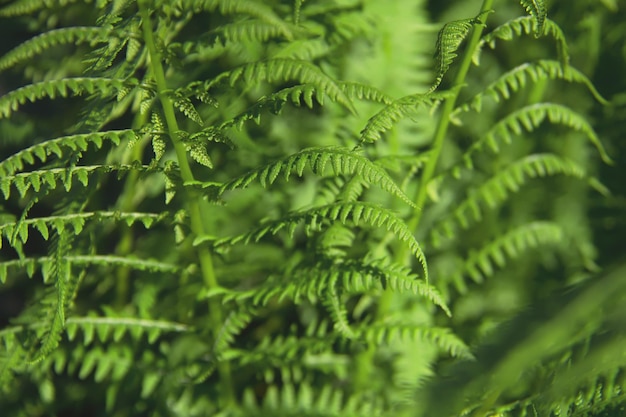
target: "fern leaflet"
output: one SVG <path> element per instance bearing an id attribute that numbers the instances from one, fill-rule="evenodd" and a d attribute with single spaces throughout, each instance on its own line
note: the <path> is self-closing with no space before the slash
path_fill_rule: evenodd
<path id="1" fill-rule="evenodd" d="M 534 31 L 536 37 L 539 37 L 543 32 L 545 22 L 547 18 L 547 8 L 545 4 L 545 0 L 520 0 L 520 3 L 533 18 L 535 22 L 535 27 Z"/>
<path id="2" fill-rule="evenodd" d="M 455 225 L 459 225 L 464 229 L 468 228 L 472 220 L 479 222 L 482 218 L 481 204 L 485 204 L 492 209 L 508 198 L 509 193 L 518 191 L 530 178 L 543 177 L 560 174 L 582 179 L 586 178 L 584 169 L 572 160 L 552 154 L 532 154 L 515 162 L 499 172 L 470 193 L 470 195 L 457 206 L 451 215 L 437 225 L 431 234 L 431 238 L 435 246 L 439 246 L 444 235 L 451 237 L 454 233 Z"/>
<path id="3" fill-rule="evenodd" d="M 122 142 L 126 142 L 131 143 L 137 140 L 137 134 L 132 129 L 125 129 L 119 130 L 74 135 L 61 137 L 36 144 L 22 150 L 0 162 L 0 177 L 12 175 L 16 172 L 24 169 L 24 164 L 35 164 L 35 157 L 41 162 L 46 162 L 49 156 L 53 154 L 58 158 L 62 158 L 65 154 L 64 147 L 71 151 L 80 152 L 88 150 L 89 144 L 93 144 L 95 149 L 100 149 L 105 141 L 109 141 L 114 145 L 118 145 Z"/>
<path id="4" fill-rule="evenodd" d="M 537 103 L 522 108 L 511 113 L 499 121 L 482 137 L 470 147 L 463 156 L 462 159 L 468 168 L 473 168 L 472 155 L 487 146 L 494 152 L 499 152 L 499 140 L 510 145 L 513 136 L 521 134 L 524 130 L 531 132 L 537 129 L 546 118 L 552 124 L 561 124 L 584 133 L 588 140 L 595 146 L 604 162 L 612 165 L 612 161 L 593 128 L 583 116 L 566 106 L 555 103 Z"/>
<path id="5" fill-rule="evenodd" d="M 431 92 L 438 88 L 453 61 L 457 56 L 457 51 L 461 44 L 468 34 L 473 26 L 482 24 L 482 17 L 492 11 L 485 11 L 475 17 L 457 20 L 446 23 L 438 33 L 435 56 L 436 67 L 435 72 L 435 80 L 433 84 L 430 88 Z"/>
<path id="6" fill-rule="evenodd" d="M 464 293 L 468 290 L 462 276 L 467 275 L 476 283 L 482 283 L 484 278 L 493 276 L 496 267 L 501 269 L 507 265 L 507 257 L 512 260 L 518 258 L 522 252 L 541 246 L 561 243 L 565 235 L 562 228 L 557 223 L 537 221 L 520 226 L 497 238 L 478 250 L 469 254 L 462 267 L 452 278 L 459 292 Z"/>
<path id="7" fill-rule="evenodd" d="M 325 94 L 333 101 L 340 103 L 352 112 L 355 113 L 354 107 L 351 101 L 344 91 L 341 89 L 340 85 L 314 65 L 308 62 L 301 60 L 282 58 L 269 59 L 270 60 L 251 63 L 219 75 L 205 86 L 207 91 L 212 87 L 227 79 L 232 88 L 237 81 L 242 80 L 248 85 L 252 83 L 262 81 L 271 82 L 296 80 L 302 83 L 306 83 L 314 85 L 317 89 Z"/>
<path id="8" fill-rule="evenodd" d="M 529 81 L 536 82 L 540 80 L 551 79 L 560 79 L 571 82 L 575 82 L 584 84 L 598 101 L 603 104 L 609 104 L 599 93 L 588 78 L 579 71 L 571 67 L 564 68 L 558 61 L 546 60 L 541 60 L 536 62 L 523 64 L 507 72 L 490 84 L 481 92 L 476 95 L 466 103 L 454 110 L 454 114 L 472 109 L 477 111 L 481 111 L 483 99 L 488 96 L 492 98 L 497 102 L 503 99 L 508 99 L 515 92 L 526 86 Z"/>
<path id="9" fill-rule="evenodd" d="M 4 55 L 0 59 L 0 72 L 31 59 L 38 54 L 56 45 L 67 44 L 72 44 L 77 45 L 81 43 L 87 43 L 91 46 L 101 43 L 108 42 L 113 33 L 110 29 L 95 27 L 74 27 L 52 30 L 44 33 L 21 44 Z"/>
<path id="10" fill-rule="evenodd" d="M 45 81 L 25 86 L 6 94 L 0 98 L 0 118 L 5 118 L 9 116 L 27 101 L 34 102 L 39 99 L 44 98 L 48 98 L 53 99 L 58 96 L 67 97 L 70 95 L 80 95 L 84 93 L 95 94 L 104 97 L 115 95 L 129 86 L 136 85 L 136 80 L 129 80 L 125 81 L 107 78 L 97 78 L 77 77 L 57 80 Z"/>
<path id="11" fill-rule="evenodd" d="M 194 241 L 194 245 L 199 245 L 210 241 L 216 246 L 230 246 L 240 242 L 247 244 L 251 242 L 257 242 L 267 234 L 274 235 L 285 228 L 291 238 L 294 234 L 299 222 L 305 222 L 305 228 L 309 231 L 319 230 L 325 221 L 338 221 L 342 224 L 350 223 L 358 226 L 362 222 L 377 227 L 383 227 L 394 234 L 400 241 L 405 242 L 421 264 L 424 274 L 424 278 L 428 280 L 428 270 L 425 256 L 418 242 L 404 221 L 391 211 L 370 203 L 360 202 L 342 202 L 300 211 L 275 221 L 268 222 L 260 228 L 245 234 L 227 238 L 223 238 L 216 241 L 213 236 L 198 236 Z"/>
<path id="12" fill-rule="evenodd" d="M 212 183 L 186 184 L 199 186 L 203 188 L 211 200 L 216 200 L 227 191 L 246 187 L 254 181 L 259 181 L 262 186 L 266 187 L 274 183 L 281 173 L 284 179 L 288 181 L 294 169 L 297 176 L 302 176 L 305 168 L 309 166 L 313 173 L 323 176 L 326 172 L 328 166 L 332 169 L 334 177 L 341 174 L 358 176 L 368 183 L 378 185 L 384 190 L 401 199 L 409 205 L 414 206 L 410 200 L 394 182 L 384 169 L 370 161 L 366 158 L 349 149 L 339 147 L 307 148 L 288 157 L 255 170 L 221 185 L 217 185 Z"/>
<path id="13" fill-rule="evenodd" d="M 482 38 L 473 56 L 474 63 L 478 63 L 483 44 L 488 44 L 492 50 L 496 45 L 496 39 L 507 40 L 512 40 L 514 35 L 520 36 L 523 34 L 529 34 L 537 30 L 536 19 L 529 17 L 522 17 L 508 21 L 494 30 Z M 569 62 L 569 58 L 568 46 L 562 30 L 556 23 L 547 18 L 542 25 L 540 35 L 551 35 L 557 43 L 557 55 L 562 65 L 567 68 Z"/>
<path id="14" fill-rule="evenodd" d="M 397 121 L 409 116 L 414 115 L 421 107 L 433 109 L 439 103 L 454 94 L 453 90 L 441 92 L 431 92 L 424 94 L 414 94 L 403 97 L 389 104 L 369 119 L 366 125 L 360 133 L 360 143 L 371 143 L 380 139 L 383 133 L 394 127 Z"/>

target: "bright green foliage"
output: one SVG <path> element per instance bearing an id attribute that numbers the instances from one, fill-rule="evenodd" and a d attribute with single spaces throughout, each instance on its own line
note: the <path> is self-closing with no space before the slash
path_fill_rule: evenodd
<path id="1" fill-rule="evenodd" d="M 352 0 L 19 0 L 0 6 L 0 26 L 6 45 L 0 60 L 0 344 L 0 414 L 10 416 L 333 416 L 430 417 L 605 416 L 625 405 L 624 266 L 603 272 L 607 261 L 595 248 L 598 235 L 617 220 L 590 221 L 610 195 L 604 165 L 619 164 L 619 149 L 595 122 L 608 102 L 595 87 L 588 69 L 576 69 L 583 48 L 571 41 L 579 30 L 556 15 L 545 1 L 455 2 Z M 17 41 L 24 33 L 33 33 L 31 40 Z"/>
<path id="2" fill-rule="evenodd" d="M 97 94 L 104 97 L 109 96 L 113 96 L 123 89 L 128 83 L 119 80 L 103 78 L 89 78 L 79 77 L 56 80 L 46 81 L 22 87 L 5 95 L 0 98 L 0 118 L 5 118 L 10 116 L 12 112 L 17 111 L 20 105 L 24 105 L 27 101 L 34 102 L 39 99 L 46 98 L 53 99 L 58 96 L 63 97 L 67 97 L 71 95 L 80 95 L 84 93 L 93 94 Z"/>
<path id="3" fill-rule="evenodd" d="M 547 8 L 544 0 L 520 0 L 520 3 L 533 18 L 535 21 L 535 36 L 540 36 L 544 28 L 544 25 L 547 19 Z"/>

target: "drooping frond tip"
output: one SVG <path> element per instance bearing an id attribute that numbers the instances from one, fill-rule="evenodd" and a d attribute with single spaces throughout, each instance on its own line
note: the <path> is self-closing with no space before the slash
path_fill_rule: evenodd
<path id="1" fill-rule="evenodd" d="M 520 3 L 530 15 L 534 18 L 535 22 L 535 37 L 539 37 L 543 33 L 543 29 L 544 25 L 547 15 L 547 9 L 544 0 L 520 0 Z"/>
<path id="2" fill-rule="evenodd" d="M 482 17 L 489 13 L 493 12 L 493 10 L 488 10 L 482 12 L 475 17 L 452 21 L 445 24 L 438 34 L 436 45 L 435 57 L 436 73 L 435 80 L 430 89 L 431 92 L 437 89 L 453 61 L 457 56 L 456 52 L 474 25 L 478 25 L 482 24 Z"/>

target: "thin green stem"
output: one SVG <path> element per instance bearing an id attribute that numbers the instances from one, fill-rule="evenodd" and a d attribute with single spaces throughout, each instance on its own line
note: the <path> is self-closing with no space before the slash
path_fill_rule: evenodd
<path id="1" fill-rule="evenodd" d="M 411 230 L 415 231 L 419 225 L 423 211 L 422 209 L 426 200 L 427 194 L 427 185 L 432 179 L 437 167 L 438 162 L 443 146 L 450 122 L 450 116 L 456 105 L 461 86 L 465 83 L 465 79 L 470 67 L 473 54 L 481 38 L 484 26 L 483 19 L 486 19 L 486 12 L 492 9 L 493 0 L 483 0 L 478 20 L 475 24 L 457 73 L 453 82 L 453 94 L 445 100 L 435 133 L 430 157 L 425 165 L 421 178 L 415 203 L 417 207 L 408 223 Z"/>
<path id="2" fill-rule="evenodd" d="M 435 133 L 431 150 L 431 156 L 428 160 L 422 173 L 417 195 L 415 199 L 416 208 L 408 222 L 409 229 L 416 232 L 420 221 L 427 195 L 427 186 L 434 176 L 450 122 L 450 115 L 455 107 L 461 87 L 465 83 L 465 79 L 470 67 L 473 53 L 479 43 L 483 30 L 485 16 L 484 12 L 491 10 L 494 0 L 483 0 L 478 20 L 475 24 L 457 73 L 453 82 L 453 94 L 445 100 Z M 367 350 L 357 357 L 355 375 L 355 385 L 359 388 L 363 388 L 368 385 L 376 349 L 374 345 L 370 344 Z M 387 289 L 380 297 L 376 313 L 376 320 L 382 320 L 389 312 L 393 298 L 393 291 Z M 396 253 L 395 259 L 398 264 L 407 262 L 408 251 L 406 245 L 402 245 Z"/>
<path id="3" fill-rule="evenodd" d="M 173 103 L 168 94 L 168 88 L 162 62 L 162 57 L 156 46 L 153 27 L 148 6 L 145 1 L 139 1 L 139 9 L 142 20 L 142 28 L 145 42 L 149 52 L 151 69 L 154 75 L 158 95 L 165 118 L 169 136 L 174 147 L 183 182 L 194 182 L 194 177 L 187 157 L 187 153 L 184 144 L 176 138 L 179 130 Z M 200 200 L 196 197 L 187 193 L 185 197 L 193 235 L 201 236 L 206 234 Z M 212 253 L 204 247 L 198 247 L 197 253 L 205 285 L 210 289 L 215 289 L 219 287 L 214 268 Z M 217 366 L 221 381 L 222 397 L 225 405 L 232 404 L 234 400 L 234 394 L 230 364 L 225 361 L 220 361 Z M 209 306 L 212 330 L 214 338 L 218 335 L 223 322 L 223 314 L 221 306 L 218 300 L 210 299 Z"/>

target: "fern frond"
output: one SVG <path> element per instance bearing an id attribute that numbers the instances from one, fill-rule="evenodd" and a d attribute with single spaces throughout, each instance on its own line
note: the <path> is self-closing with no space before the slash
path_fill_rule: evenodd
<path id="1" fill-rule="evenodd" d="M 187 274 L 193 272 L 194 264 L 187 268 L 183 269 L 176 265 L 157 261 L 155 260 L 134 258 L 129 256 L 99 255 L 68 255 L 64 258 L 69 262 L 74 265 L 86 267 L 92 265 L 112 267 L 123 267 L 140 271 L 178 273 Z M 23 269 L 28 277 L 32 278 L 37 268 L 41 268 L 45 270 L 50 270 L 48 265 L 52 262 L 52 258 L 48 257 L 42 257 L 38 258 L 26 258 L 0 262 L 0 283 L 4 284 L 9 276 L 8 269 Z M 48 282 L 48 274 L 44 274 L 44 282 Z"/>
<path id="2" fill-rule="evenodd" d="M 483 216 L 481 206 L 486 205 L 492 209 L 507 199 L 510 193 L 516 193 L 530 178 L 545 177 L 560 174 L 582 179 L 587 178 L 584 169 L 572 160 L 552 154 L 532 154 L 513 163 L 496 174 L 470 193 L 466 199 L 459 203 L 453 212 L 433 229 L 431 240 L 435 246 L 439 246 L 442 237 L 446 235 L 450 237 L 454 235 L 454 230 L 457 224 L 464 229 L 468 228 L 473 221 L 480 221 Z"/>
<path id="3" fill-rule="evenodd" d="M 93 144 L 95 150 L 100 149 L 105 141 L 109 141 L 114 145 L 118 145 L 122 142 L 133 143 L 137 138 L 137 133 L 130 129 L 118 130 L 73 135 L 62 137 L 42 142 L 21 150 L 0 162 L 0 177 L 12 175 L 16 172 L 23 170 L 26 164 L 33 165 L 37 159 L 43 163 L 47 161 L 49 156 L 53 154 L 58 158 L 63 158 L 65 154 L 64 149 L 65 148 L 73 152 L 78 152 L 87 151 L 89 144 Z"/>
<path id="4" fill-rule="evenodd" d="M 231 119 L 224 122 L 219 126 L 219 130 L 223 130 L 231 127 L 236 127 L 241 130 L 246 121 L 253 120 L 260 125 L 262 114 L 267 111 L 273 114 L 279 114 L 284 104 L 289 103 L 299 107 L 305 104 L 309 109 L 313 109 L 315 101 L 321 105 L 324 105 L 324 92 L 312 84 L 303 84 L 284 88 L 267 96 L 262 97 L 252 106 L 244 112 Z M 390 103 L 391 99 L 376 88 L 357 83 L 340 82 L 337 83 L 349 99 L 356 99 L 367 100 L 375 102 Z"/>
<path id="5" fill-rule="evenodd" d="M 394 101 L 391 97 L 375 87 L 356 82 L 340 82 L 339 84 L 342 89 L 350 98 L 371 101 L 371 102 L 382 103 L 390 106 Z"/>
<path id="6" fill-rule="evenodd" d="M 67 97 L 71 95 L 80 95 L 84 93 L 92 94 L 96 94 L 103 97 L 114 96 L 120 91 L 128 87 L 136 84 L 136 80 L 130 80 L 126 81 L 107 78 L 101 78 L 75 77 L 56 80 L 45 81 L 25 86 L 10 92 L 0 97 L 0 118 L 4 118 L 10 116 L 12 112 L 17 111 L 19 107 L 28 101 L 31 102 L 44 98 L 54 99 L 58 96 L 63 97 Z"/>
<path id="7" fill-rule="evenodd" d="M 332 51 L 332 48 L 326 40 L 320 37 L 310 39 L 298 39 L 288 43 L 280 48 L 277 52 L 273 54 L 272 58 L 278 58 L 295 59 L 315 62 L 316 60 L 326 56 Z"/>
<path id="8" fill-rule="evenodd" d="M 245 417 L 261 417 L 273 415 L 298 416 L 307 417 L 330 416 L 361 417 L 379 417 L 383 416 L 382 410 L 370 400 L 357 395 L 345 398 L 342 390 L 337 389 L 331 385 L 324 385 L 320 388 L 314 388 L 310 385 L 303 382 L 297 388 L 291 384 L 284 384 L 280 388 L 274 385 L 269 386 L 261 404 L 258 403 L 254 392 L 250 389 L 244 391 L 242 403 L 243 412 Z"/>
<path id="9" fill-rule="evenodd" d="M 66 329 L 68 340 L 72 341 L 76 339 L 78 332 L 82 333 L 83 337 L 83 345 L 89 345 L 94 341 L 96 336 L 99 341 L 103 343 L 110 341 L 118 342 L 127 334 L 136 339 L 140 339 L 143 335 L 147 335 L 148 343 L 154 343 L 163 333 L 184 333 L 190 331 L 190 327 L 184 324 L 174 322 L 159 320 L 142 319 L 133 317 L 122 317 L 108 316 L 104 317 L 90 316 L 84 317 L 71 317 L 66 320 Z"/>
<path id="10" fill-rule="evenodd" d="M 287 230 L 289 236 L 292 237 L 299 223 L 304 222 L 306 230 L 313 231 L 320 229 L 324 221 L 337 221 L 342 224 L 353 224 L 357 226 L 361 223 L 376 227 L 383 227 L 394 235 L 400 241 L 406 243 L 412 253 L 420 263 L 424 272 L 424 278 L 428 280 L 428 270 L 425 256 L 418 242 L 404 221 L 391 211 L 374 204 L 362 202 L 340 202 L 297 212 L 277 220 L 267 222 L 257 229 L 248 233 L 228 238 L 223 238 L 216 241 L 212 236 L 199 236 L 194 241 L 194 245 L 199 245 L 210 241 L 216 246 L 231 246 L 240 242 L 246 244 L 257 242 L 267 234 L 275 235 L 283 229 Z"/>
<path id="11" fill-rule="evenodd" d="M 15 376 L 14 371 L 22 365 L 23 367 L 23 358 L 25 353 L 23 348 L 16 336 L 16 332 L 10 331 L 6 328 L 0 331 L 0 392 L 7 392 L 14 380 Z"/>
<path id="12" fill-rule="evenodd" d="M 545 0 L 520 0 L 520 3 L 531 16 L 534 20 L 535 24 L 534 32 L 536 37 L 540 37 L 544 29 L 544 25 L 547 19 L 547 8 L 545 4 Z"/>
<path id="13" fill-rule="evenodd" d="M 474 357 L 465 343 L 448 328 L 430 327 L 399 323 L 385 323 L 370 325 L 356 330 L 358 335 L 369 342 L 377 345 L 384 344 L 392 345 L 399 340 L 422 340 L 430 342 L 449 354 L 454 357 L 470 359 Z"/>
<path id="14" fill-rule="evenodd" d="M 526 16 L 511 20 L 499 26 L 482 38 L 474 54 L 473 58 L 474 62 L 478 63 L 482 48 L 486 43 L 493 50 L 496 45 L 496 39 L 507 40 L 511 40 L 515 36 L 528 35 L 533 33 L 537 36 L 544 36 L 551 35 L 555 40 L 557 47 L 557 54 L 562 65 L 567 68 L 569 61 L 569 50 L 565 36 L 561 28 L 553 21 L 546 18 L 541 27 L 540 32 L 537 32 L 537 23 L 534 17 Z"/>
<path id="15" fill-rule="evenodd" d="M 313 302 L 324 297 L 327 292 L 334 289 L 342 293 L 349 294 L 367 293 L 374 290 L 390 289 L 400 293 L 407 292 L 424 297 L 439 307 L 450 317 L 451 313 L 442 296 L 435 287 L 411 272 L 410 268 L 390 263 L 384 260 L 372 261 L 374 262 L 350 261 L 339 263 L 320 262 L 312 266 L 301 265 L 297 267 L 295 271 L 289 272 L 285 278 L 274 276 L 267 279 L 260 287 L 245 291 L 223 290 L 219 291 L 225 301 L 233 301 L 250 303 L 254 305 L 266 305 L 275 298 L 279 303 L 286 299 L 294 300 L 297 304 L 303 297 Z"/>
<path id="16" fill-rule="evenodd" d="M 79 0 L 18 0 L 4 7 L 0 8 L 0 17 L 14 17 L 27 15 L 39 10 L 48 9 L 73 3 Z M 80 0 L 89 4 L 92 0 Z"/>
<path id="17" fill-rule="evenodd" d="M 596 99 L 603 104 L 608 104 L 585 75 L 571 66 L 565 68 L 558 61 L 546 60 L 542 60 L 532 63 L 525 63 L 507 72 L 490 84 L 481 92 L 476 95 L 466 103 L 454 110 L 454 113 L 471 110 L 480 111 L 482 107 L 482 102 L 485 97 L 490 97 L 497 102 L 501 100 L 510 98 L 512 94 L 529 84 L 540 80 L 553 79 L 557 79 L 584 84 Z"/>
<path id="18" fill-rule="evenodd" d="M 325 74 L 316 66 L 308 62 L 300 60 L 283 58 L 276 58 L 265 61 L 261 61 L 248 64 L 230 71 L 224 72 L 209 82 L 206 86 L 207 92 L 210 88 L 227 79 L 231 87 L 238 81 L 242 80 L 247 85 L 263 81 L 269 82 L 284 81 L 296 81 L 306 84 L 312 84 L 320 91 L 327 95 L 333 101 L 341 104 L 352 112 L 356 113 L 353 104 L 337 82 Z"/>
<path id="19" fill-rule="evenodd" d="M 211 200 L 217 199 L 227 191 L 246 187 L 254 181 L 258 181 L 264 188 L 273 184 L 281 174 L 288 181 L 293 171 L 300 177 L 304 174 L 304 169 L 308 166 L 314 174 L 322 176 L 327 172 L 327 168 L 331 167 L 333 176 L 342 175 L 356 175 L 368 183 L 379 185 L 382 189 L 399 198 L 414 208 L 413 203 L 394 182 L 384 169 L 373 163 L 363 156 L 350 149 L 338 147 L 322 147 L 302 150 L 288 157 L 255 170 L 221 185 L 216 185 L 212 183 L 202 184 L 196 184 L 207 190 L 207 194 Z"/>
<path id="20" fill-rule="evenodd" d="M 219 130 L 223 130 L 231 127 L 235 127 L 241 130 L 245 122 L 250 120 L 254 120 L 256 124 L 260 124 L 262 115 L 264 112 L 268 111 L 273 114 L 279 114 L 285 104 L 289 102 L 300 107 L 303 103 L 311 110 L 314 105 L 314 99 L 322 106 L 324 97 L 323 93 L 315 86 L 311 84 L 305 84 L 284 88 L 267 96 L 262 97 L 247 110 L 231 119 L 224 122 L 219 126 Z"/>
<path id="21" fill-rule="evenodd" d="M 453 94 L 453 90 L 441 92 L 431 92 L 423 94 L 414 94 L 403 97 L 387 105 L 368 120 L 367 124 L 360 133 L 360 143 L 371 143 L 380 139 L 383 133 L 387 131 L 393 127 L 397 121 L 415 114 L 419 109 L 424 108 L 432 109 L 445 99 Z"/>
<path id="22" fill-rule="evenodd" d="M 553 222 L 536 221 L 515 228 L 491 241 L 477 251 L 470 252 L 460 270 L 451 278 L 460 293 L 466 293 L 467 287 L 462 277 L 468 275 L 475 283 L 481 283 L 495 273 L 496 268 L 504 268 L 510 261 L 520 257 L 523 252 L 540 247 L 561 243 L 564 239 L 565 234 L 561 226 Z"/>
<path id="23" fill-rule="evenodd" d="M 343 338 L 352 339 L 356 337 L 356 333 L 352 328 L 349 322 L 347 308 L 335 288 L 330 288 L 330 290 L 325 292 L 321 298 L 321 302 L 328 312 L 337 333 L 343 337 Z"/>
<path id="24" fill-rule="evenodd" d="M 245 328 L 254 318 L 256 311 L 251 308 L 247 307 L 242 309 L 231 311 L 224 320 L 216 336 L 213 345 L 213 353 L 219 356 L 225 352 L 232 344 L 236 336 L 242 332 Z"/>
<path id="25" fill-rule="evenodd" d="M 100 221 L 109 219 L 117 221 L 122 221 L 129 226 L 133 225 L 134 223 L 141 222 L 146 228 L 150 228 L 155 222 L 161 221 L 169 215 L 165 213 L 156 214 L 152 213 L 128 212 L 103 211 L 97 212 L 85 212 L 45 217 L 33 218 L 17 222 L 9 222 L 0 224 L 0 235 L 5 236 L 11 243 L 15 235 L 23 244 L 28 240 L 29 228 L 34 228 L 47 240 L 51 229 L 59 233 L 64 232 L 68 227 L 72 228 L 74 234 L 78 234 L 82 231 L 87 220 Z"/>
<path id="26" fill-rule="evenodd" d="M 75 295 L 77 286 L 82 274 L 72 274 L 71 267 L 65 256 L 71 247 L 72 236 L 64 233 L 57 233 L 54 237 L 52 245 L 52 275 L 54 279 L 56 292 L 56 299 L 51 310 L 45 319 L 45 332 L 43 337 L 41 338 L 40 345 L 29 362 L 34 363 L 40 362 L 58 346 L 62 336 L 62 332 L 65 327 L 66 319 L 66 311 Z"/>
<path id="27" fill-rule="evenodd" d="M 375 23 L 371 17 L 364 13 L 360 12 L 345 12 L 337 14 L 330 14 L 330 23 L 331 27 L 330 31 L 329 41 L 331 45 L 340 45 L 348 41 L 350 41 L 358 37 L 364 37 L 374 32 L 376 27 Z"/>
<path id="28" fill-rule="evenodd" d="M 271 39 L 284 38 L 284 26 L 278 26 L 274 24 L 256 20 L 245 20 L 220 26 L 214 32 L 217 41 L 220 41 L 225 47 L 229 44 L 239 44 L 243 42 L 252 42 L 261 43 L 266 42 Z M 290 28 L 290 33 L 294 30 Z"/>
<path id="29" fill-rule="evenodd" d="M 575 416 L 598 415 L 604 410 L 612 408 L 617 409 L 626 402 L 626 392 L 624 388 L 626 380 L 626 355 L 623 348 L 626 341 L 625 335 L 617 333 L 602 343 L 592 343 L 590 350 L 580 361 L 573 360 L 567 368 L 555 371 L 555 377 L 548 389 L 539 396 L 542 405 L 541 409 L 551 410 L 559 415 L 571 415 Z"/>
<path id="30" fill-rule="evenodd" d="M 265 337 L 250 350 L 238 349 L 230 349 L 223 354 L 224 358 L 238 363 L 239 366 L 254 365 L 255 367 L 262 366 L 266 368 L 266 381 L 270 382 L 274 379 L 267 372 L 278 367 L 285 374 L 284 370 L 292 370 L 304 367 L 309 368 L 315 368 L 315 363 L 309 359 L 324 355 L 327 358 L 333 355 L 333 344 L 338 341 L 338 336 L 329 329 L 328 323 L 324 321 L 319 325 L 313 327 L 314 333 L 310 332 L 311 326 L 307 326 L 305 335 L 297 335 L 290 334 L 286 336 L 280 335 L 273 337 Z M 311 363 L 303 363 L 304 354 Z M 289 380 L 298 379 L 293 377 Z"/>
<path id="31" fill-rule="evenodd" d="M 175 0 L 174 2 L 167 0 L 156 1 L 155 9 L 162 8 L 168 10 L 175 10 L 179 13 L 187 11 L 193 11 L 197 13 L 202 11 L 209 12 L 218 11 L 223 15 L 238 14 L 242 14 L 254 17 L 268 24 L 275 26 L 288 41 L 294 37 L 291 27 L 285 22 L 273 11 L 271 7 L 257 1 L 245 0 L 204 0 L 200 2 L 193 0 Z"/>
<path id="32" fill-rule="evenodd" d="M 486 145 L 494 152 L 499 152 L 499 141 L 510 144 L 514 135 L 520 135 L 524 130 L 531 132 L 538 128 L 546 118 L 551 124 L 561 124 L 583 133 L 591 143 L 595 146 L 604 162 L 608 164 L 613 164 L 595 131 L 588 121 L 581 115 L 568 107 L 560 104 L 546 102 L 529 105 L 515 111 L 499 121 L 478 141 L 471 146 L 462 158 L 468 168 L 473 168 L 471 157 L 475 152 L 482 151 Z"/>
<path id="33" fill-rule="evenodd" d="M 133 165 L 103 165 L 81 166 L 74 166 L 70 168 L 59 168 L 40 170 L 6 176 L 0 180 L 0 189 L 3 192 L 5 199 L 9 199 L 12 184 L 23 198 L 31 187 L 36 192 L 40 191 L 43 184 L 51 190 L 55 189 L 60 182 L 63 183 L 65 191 L 69 192 L 73 188 L 74 179 L 77 179 L 84 187 L 88 186 L 90 176 L 99 173 L 106 173 L 115 172 L 119 173 L 128 172 L 138 172 L 161 171 L 158 167 L 135 164 Z"/>
<path id="34" fill-rule="evenodd" d="M 31 39 L 21 44 L 4 55 L 0 59 L 0 71 L 3 71 L 14 66 L 31 59 L 44 51 L 57 45 L 68 44 L 77 45 L 83 43 L 87 43 L 91 46 L 101 43 L 108 42 L 113 33 L 110 29 L 98 27 L 72 27 L 53 30 L 46 32 Z"/>
<path id="35" fill-rule="evenodd" d="M 559 398 L 559 402 L 551 407 L 552 411 L 555 415 L 566 415 L 588 417 L 605 413 L 609 413 L 613 410 L 622 410 L 626 401 L 626 393 L 624 390 L 626 368 L 614 368 L 613 375 L 601 375 L 592 383 L 586 386 L 580 387 L 578 391 L 573 393 L 571 396 Z"/>
<path id="36" fill-rule="evenodd" d="M 80 379 L 84 380 L 92 375 L 95 382 L 102 382 L 107 379 L 111 381 L 121 381 L 136 364 L 136 360 L 135 353 L 129 345 L 119 344 L 110 344 L 104 347 L 102 346 L 90 346 L 88 349 L 81 345 L 74 346 L 71 351 L 71 355 L 67 355 L 66 351 L 60 349 L 52 353 L 40 366 L 43 368 L 52 368 L 56 373 L 60 373 L 64 371 L 69 374 L 73 374 Z"/>
<path id="37" fill-rule="evenodd" d="M 457 56 L 456 52 L 465 38 L 468 34 L 473 26 L 477 24 L 482 24 L 482 17 L 492 11 L 485 11 L 475 17 L 452 21 L 445 24 L 438 34 L 436 45 L 435 58 L 435 80 L 430 89 L 431 92 L 438 88 L 453 61 Z"/>

